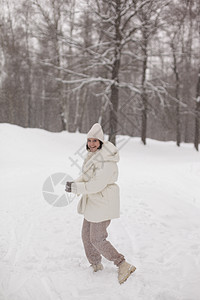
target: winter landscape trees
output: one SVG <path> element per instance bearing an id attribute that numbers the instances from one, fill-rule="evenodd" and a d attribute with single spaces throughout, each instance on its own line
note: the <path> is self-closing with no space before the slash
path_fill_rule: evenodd
<path id="1" fill-rule="evenodd" d="M 151 0 L 84 0 L 80 1 L 72 0 L 35 0 L 23 1 L 0 0 L 0 54 L 1 58 L 0 87 L 0 122 L 8 122 L 27 127 L 35 127 L 44 128 L 51 131 L 59 131 L 64 130 L 86 132 L 93 123 L 99 121 L 113 143 L 118 133 L 133 136 L 139 136 L 145 145 L 147 137 L 162 140 L 175 140 L 178 146 L 183 142 L 193 142 L 198 151 L 199 137 L 199 96 L 200 27 L 199 14 L 199 0 L 176 0 L 171 1 Z"/>

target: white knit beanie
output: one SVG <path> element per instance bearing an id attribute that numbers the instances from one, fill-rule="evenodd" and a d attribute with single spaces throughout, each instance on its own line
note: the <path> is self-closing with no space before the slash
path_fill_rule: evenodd
<path id="1" fill-rule="evenodd" d="M 104 142 L 104 137 L 102 128 L 100 124 L 99 123 L 95 123 L 89 131 L 87 135 L 87 138 L 95 138 L 103 142 Z"/>

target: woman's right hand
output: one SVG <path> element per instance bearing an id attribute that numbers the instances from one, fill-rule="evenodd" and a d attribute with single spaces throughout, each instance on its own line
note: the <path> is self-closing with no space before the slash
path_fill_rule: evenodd
<path id="1" fill-rule="evenodd" d="M 67 192 L 71 192 L 71 184 L 74 182 L 66 182 L 65 192 L 66 191 Z"/>

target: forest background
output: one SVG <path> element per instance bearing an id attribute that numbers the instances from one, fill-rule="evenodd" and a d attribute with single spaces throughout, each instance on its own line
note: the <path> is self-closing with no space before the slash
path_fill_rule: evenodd
<path id="1" fill-rule="evenodd" d="M 94 122 L 100 122 L 104 130 L 109 136 L 109 140 L 115 143 L 116 134 L 140 137 L 145 145 L 147 138 L 165 141 L 174 140 L 179 147 L 181 142 L 194 143 L 197 150 L 199 145 L 200 111 L 200 0 L 61 0 L 0 0 L 0 122 L 15 124 L 25 127 L 42 128 L 54 132 L 65 131 L 86 133 Z"/>

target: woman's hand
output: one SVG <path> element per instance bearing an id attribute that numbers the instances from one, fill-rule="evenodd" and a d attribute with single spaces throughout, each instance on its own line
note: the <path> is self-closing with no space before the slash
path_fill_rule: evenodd
<path id="1" fill-rule="evenodd" d="M 67 192 L 71 192 L 71 184 L 74 182 L 66 182 L 65 192 L 66 191 Z"/>

